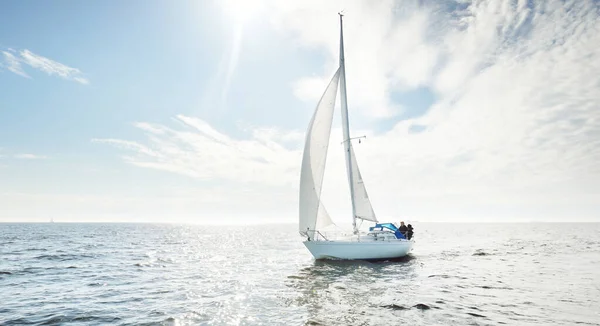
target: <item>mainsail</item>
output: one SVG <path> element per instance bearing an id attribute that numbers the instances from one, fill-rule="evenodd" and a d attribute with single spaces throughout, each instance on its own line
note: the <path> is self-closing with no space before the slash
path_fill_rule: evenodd
<path id="1" fill-rule="evenodd" d="M 340 73 L 339 67 L 322 96 L 316 108 L 307 130 L 301 170 L 299 198 L 299 230 L 301 234 L 308 235 L 311 239 L 314 235 L 314 231 L 327 226 L 333 224 L 326 210 L 321 201 L 321 195 L 322 185 L 329 142 Z"/>
<path id="2" fill-rule="evenodd" d="M 377 220 L 371 204 L 359 170 L 354 151 L 353 151 L 349 129 L 349 125 L 347 99 L 344 50 L 343 37 L 342 15 L 340 13 L 340 54 L 339 61 L 341 73 L 340 74 L 340 84 L 341 110 L 343 134 L 343 139 L 345 154 L 347 171 L 351 197 L 353 218 L 353 226 L 356 233 L 356 225 L 356 218 L 359 218 L 377 222 Z"/>

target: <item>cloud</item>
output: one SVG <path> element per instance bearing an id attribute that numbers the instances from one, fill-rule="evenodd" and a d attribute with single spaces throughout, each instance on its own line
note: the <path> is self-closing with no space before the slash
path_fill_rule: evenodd
<path id="1" fill-rule="evenodd" d="M 46 159 L 49 157 L 45 156 L 32 154 L 22 153 L 24 154 L 16 154 L 15 153 L 14 158 L 21 159 L 37 160 L 38 159 Z"/>
<path id="2" fill-rule="evenodd" d="M 26 78 L 30 78 L 30 76 L 25 73 L 22 68 L 20 62 L 15 56 L 15 55 L 7 51 L 2 51 L 4 58 L 5 65 L 8 70 L 14 73 Z"/>
<path id="3" fill-rule="evenodd" d="M 116 139 L 93 139 L 94 142 L 110 144 L 130 152 L 124 158 L 128 163 L 141 167 L 163 170 L 177 173 L 205 180 L 216 179 L 245 184 L 258 184 L 272 186 L 280 186 L 291 185 L 296 182 L 290 172 L 296 170 L 297 160 L 300 154 L 296 151 L 287 150 L 281 140 L 296 141 L 298 136 L 293 132 L 283 132 L 276 129 L 255 129 L 250 132 L 250 139 L 245 140 L 232 138 L 216 130 L 203 120 L 196 118 L 179 115 L 175 119 L 186 127 L 182 130 L 175 130 L 162 125 L 157 125 L 146 123 L 135 123 L 136 127 L 144 131 L 148 137 L 148 144 Z"/>
<path id="4" fill-rule="evenodd" d="M 600 52 L 595 45 L 600 43 L 598 5 L 591 1 L 568 3 L 553 1 L 530 4 L 525 1 L 426 2 L 421 6 L 388 1 L 366 2 L 330 2 L 324 8 L 309 2 L 275 3 L 280 12 L 272 17 L 283 32 L 290 33 L 302 44 L 326 50 L 330 54 L 325 74 L 320 77 L 307 77 L 296 82 L 296 96 L 313 101 L 321 95 L 323 82 L 333 70 L 339 52 L 337 34 L 323 32 L 336 29 L 338 23 L 331 13 L 342 7 L 346 7 L 345 36 L 350 105 L 362 116 L 384 116 L 395 113 L 390 94 L 394 91 L 427 87 L 435 91 L 439 99 L 424 117 L 398 123 L 393 130 L 370 141 L 370 155 L 382 155 L 371 162 L 381 162 L 374 170 L 388 176 L 391 168 L 384 168 L 385 157 L 396 157 L 403 162 L 418 162 L 418 168 L 437 172 L 434 181 L 449 185 L 451 175 L 456 179 L 456 186 L 442 188 L 455 190 L 463 188 L 465 183 L 476 183 L 483 187 L 496 189 L 495 185 L 522 186 L 567 178 L 583 178 L 587 174 L 597 174 L 596 170 L 590 170 L 598 160 L 599 125 L 598 120 Z M 412 125 L 426 126 L 427 130 L 418 134 L 409 134 Z M 421 176 L 412 179 L 410 171 L 405 177 L 414 182 L 422 182 Z M 303 24 L 310 16 L 311 24 Z"/>
<path id="5" fill-rule="evenodd" d="M 436 103 L 421 117 L 396 122 L 391 130 L 377 130 L 374 120 L 365 124 L 371 128 L 351 131 L 355 135 L 367 134 L 367 139 L 355 148 L 363 177 L 377 213 L 381 216 L 414 215 L 422 218 L 480 216 L 498 218 L 562 218 L 592 216 L 600 207 L 600 80 L 600 28 L 599 5 L 592 1 L 563 2 L 495 1 L 425 2 L 421 5 L 391 1 L 304 2 L 273 2 L 270 18 L 274 28 L 290 37 L 300 46 L 327 53 L 321 76 L 308 75 L 291 84 L 297 97 L 315 104 L 337 63 L 338 37 L 338 21 L 333 13 L 345 6 L 345 38 L 351 120 L 396 117 L 401 109 L 390 94 L 424 87 L 437 94 Z M 127 151 L 126 161 L 137 166 L 174 172 L 205 180 L 223 180 L 232 184 L 243 184 L 264 194 L 285 193 L 291 198 L 296 195 L 305 122 L 295 130 L 256 128 L 248 130 L 245 138 L 236 139 L 216 130 L 205 121 L 192 117 L 178 116 L 187 129 L 174 130 L 163 125 L 140 123 L 135 126 L 147 133 L 148 140 L 140 143 L 113 139 L 97 140 L 118 146 Z M 348 204 L 343 156 L 339 145 L 341 131 L 333 130 L 323 192 L 332 213 L 347 214 Z"/>
<path id="6" fill-rule="evenodd" d="M 315 102 L 321 95 L 324 83 L 328 80 L 338 64 L 339 46 L 339 22 L 335 14 L 342 9 L 346 12 L 344 28 L 347 79 L 350 109 L 365 117 L 387 118 L 401 112 L 402 108 L 391 99 L 391 93 L 393 89 L 403 90 L 424 85 L 431 79 L 439 54 L 438 48 L 434 46 L 435 39 L 431 38 L 428 33 L 429 21 L 433 14 L 422 8 L 417 8 L 409 2 L 400 4 L 393 1 L 330 1 L 325 4 L 315 0 L 288 2 L 272 1 L 271 20 L 276 29 L 283 33 L 293 36 L 303 46 L 324 50 L 327 55 L 327 60 L 323 68 L 323 77 L 308 76 L 294 83 L 295 93 L 305 100 Z M 404 7 L 414 9 L 408 14 L 402 15 L 393 9 Z"/>
<path id="7" fill-rule="evenodd" d="M 9 71 L 27 78 L 31 77 L 23 71 L 22 64 L 24 64 L 44 72 L 51 76 L 55 75 L 67 80 L 71 80 L 84 85 L 89 84 L 89 80 L 83 76 L 83 74 L 79 69 L 70 67 L 66 65 L 42 56 L 36 54 L 27 49 L 19 51 L 18 52 L 12 49 L 8 49 L 7 51 L 3 51 L 5 65 Z"/>

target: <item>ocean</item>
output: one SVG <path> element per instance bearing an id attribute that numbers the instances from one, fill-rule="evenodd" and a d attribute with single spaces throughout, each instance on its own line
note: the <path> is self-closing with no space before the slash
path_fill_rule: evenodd
<path id="1" fill-rule="evenodd" d="M 348 261 L 315 261 L 303 245 L 294 225 L 211 226 L 163 224 L 39 223 L 0 223 L 0 325 L 530 325 L 600 325 L 600 223 L 445 224 L 437 223 L 414 223 L 416 245 L 409 257 L 384 262 Z"/>

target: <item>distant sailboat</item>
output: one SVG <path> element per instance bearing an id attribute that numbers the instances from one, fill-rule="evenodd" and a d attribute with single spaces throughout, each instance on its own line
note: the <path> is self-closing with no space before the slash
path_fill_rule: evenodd
<path id="1" fill-rule="evenodd" d="M 349 130 L 343 36 L 342 16 L 340 12 L 340 43 L 339 66 L 324 92 L 315 110 L 307 131 L 302 162 L 299 197 L 299 233 L 308 239 L 303 242 L 315 259 L 385 259 L 402 257 L 412 250 L 414 240 L 409 240 L 391 223 L 378 223 L 361 176 L 352 144 Z M 343 137 L 346 165 L 351 197 L 353 234 L 334 239 L 320 231 L 333 223 L 321 200 L 321 193 L 338 85 L 340 92 Z M 376 222 L 367 233 L 358 231 L 356 219 Z"/>

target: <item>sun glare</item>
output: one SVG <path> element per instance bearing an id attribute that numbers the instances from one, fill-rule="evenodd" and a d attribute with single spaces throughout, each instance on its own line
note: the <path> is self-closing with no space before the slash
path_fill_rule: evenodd
<path id="1" fill-rule="evenodd" d="M 263 1 L 259 0 L 223 0 L 222 2 L 225 11 L 227 15 L 231 17 L 234 23 L 238 24 L 243 25 L 256 17 L 258 13 L 262 10 L 264 5 Z"/>

